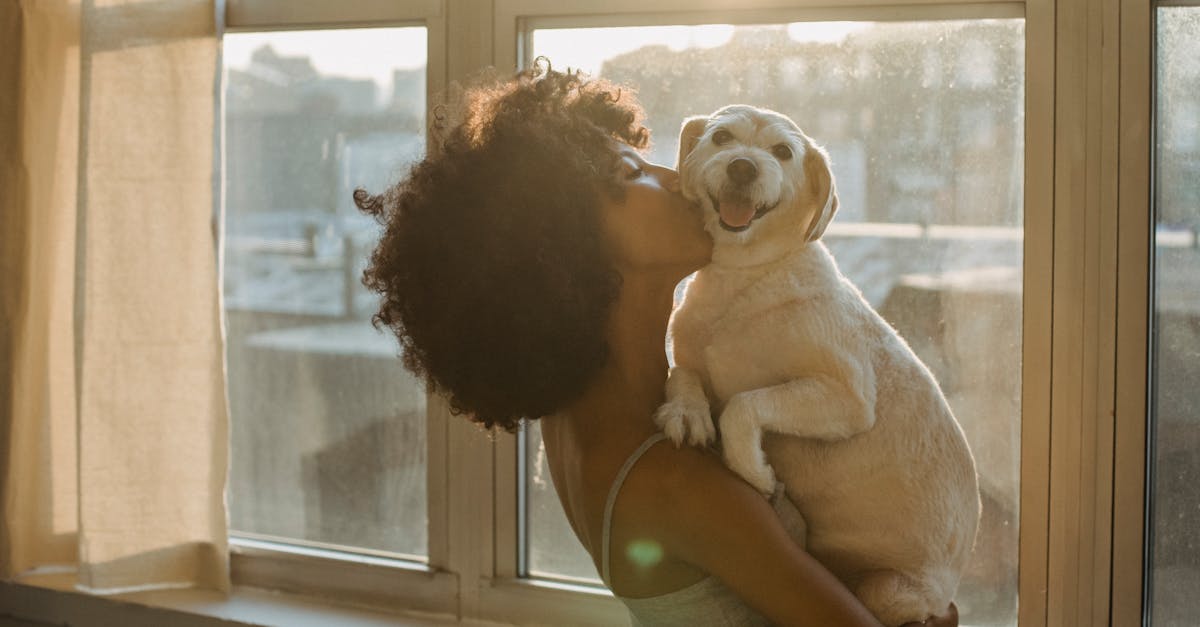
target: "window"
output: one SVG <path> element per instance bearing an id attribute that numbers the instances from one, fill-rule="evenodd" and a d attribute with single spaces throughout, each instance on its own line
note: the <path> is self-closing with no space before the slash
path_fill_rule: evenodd
<path id="1" fill-rule="evenodd" d="M 525 473 L 525 488 L 524 521 L 527 541 L 524 547 L 524 574 L 531 577 L 575 582 L 597 586 L 601 585 L 600 577 L 590 557 L 576 538 L 571 529 L 555 492 L 537 422 L 531 422 L 519 437 L 525 438 L 527 455 L 521 460 Z"/>
<path id="2" fill-rule="evenodd" d="M 428 551 L 426 515 L 426 408 L 424 387 L 401 368 L 394 338 L 371 328 L 374 299 L 359 282 L 366 256 L 379 235 L 379 226 L 355 209 L 350 194 L 359 186 L 379 193 L 424 152 L 427 35 L 425 27 L 229 33 L 223 43 L 225 98 L 224 127 L 225 164 L 224 283 L 232 432 L 232 464 L 229 501 L 232 528 L 240 536 L 390 555 L 423 562 Z"/>
<path id="3" fill-rule="evenodd" d="M 1153 329 L 1152 452 L 1150 575 L 1151 581 L 1150 614 L 1154 625 L 1188 624 L 1200 614 L 1200 602 L 1194 593 L 1200 586 L 1200 542 L 1195 534 L 1200 513 L 1200 394 L 1195 383 L 1200 380 L 1200 218 L 1200 187 L 1195 176 L 1200 167 L 1200 46 L 1200 7 L 1164 7 L 1157 9 L 1157 123 L 1155 201 L 1155 268 Z"/>
<path id="4" fill-rule="evenodd" d="M 906 22 L 805 22 L 786 24 L 563 28 L 531 28 L 531 55 L 548 57 L 555 67 L 575 67 L 637 88 L 651 131 L 650 161 L 673 165 L 677 158 L 679 125 L 686 116 L 711 112 L 727 103 L 744 102 L 787 113 L 831 155 L 842 207 L 823 238 L 843 270 L 873 305 L 903 335 L 937 377 L 972 445 L 984 503 L 978 543 L 957 597 L 964 624 L 1016 624 L 1022 361 L 1022 305 L 1024 122 L 1024 22 L 1021 18 Z M 542 578 L 599 582 L 592 562 L 572 536 L 549 480 L 536 427 L 527 431 L 528 575 Z"/>
<path id="5" fill-rule="evenodd" d="M 958 595 L 964 624 L 1085 625 L 1134 623 L 1141 618 L 1143 574 L 1153 573 L 1154 624 L 1184 623 L 1194 614 L 1195 544 L 1183 530 L 1196 512 L 1194 426 L 1195 324 L 1186 314 L 1198 232 L 1194 178 L 1199 143 L 1195 1 L 1173 0 L 1152 15 L 1149 3 L 1102 0 L 939 2 L 868 0 L 853 5 L 765 0 L 607 0 L 450 0 L 431 2 L 228 0 L 224 56 L 225 293 L 234 442 L 229 504 L 238 535 L 278 542 L 234 555 L 236 582 L 295 590 L 289 571 L 305 568 L 305 589 L 364 603 L 515 623 L 615 624 L 625 612 L 597 583 L 595 570 L 566 525 L 542 458 L 536 423 L 520 437 L 488 436 L 450 413 L 401 370 L 391 338 L 370 329 L 371 302 L 356 281 L 376 228 L 351 209 L 349 191 L 359 185 L 378 191 L 423 151 L 425 101 L 494 65 L 502 75 L 538 56 L 637 86 L 653 133 L 651 159 L 673 165 L 680 120 L 738 100 L 786 112 L 831 153 L 843 207 L 825 237 L 841 267 L 935 372 L 973 446 L 984 492 L 984 514 L 976 554 Z M 1153 17 L 1157 18 L 1157 144 L 1151 153 L 1149 99 Z M 1155 154 L 1156 247 L 1148 220 L 1150 155 Z M 1148 311 L 1153 314 L 1153 385 L 1146 387 L 1145 368 Z M 1151 527 L 1142 529 L 1145 462 L 1150 462 Z M 1148 390 L 1157 430 L 1146 434 Z"/>

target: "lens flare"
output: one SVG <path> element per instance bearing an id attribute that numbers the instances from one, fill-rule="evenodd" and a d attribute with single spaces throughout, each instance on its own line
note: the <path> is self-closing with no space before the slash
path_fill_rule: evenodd
<path id="1" fill-rule="evenodd" d="M 663 548 L 659 543 L 653 540 L 645 539 L 639 539 L 631 542 L 626 549 L 626 555 L 629 560 L 640 568 L 644 569 L 652 567 L 662 561 L 663 555 Z"/>

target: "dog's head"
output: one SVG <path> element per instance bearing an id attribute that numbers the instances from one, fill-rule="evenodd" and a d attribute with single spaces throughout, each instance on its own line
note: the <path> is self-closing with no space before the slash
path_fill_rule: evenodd
<path id="1" fill-rule="evenodd" d="M 838 208 L 838 199 L 827 155 L 787 117 L 779 113 L 746 105 L 729 105 L 706 117 L 686 119 L 681 131 L 678 167 L 683 194 L 704 209 L 706 227 L 719 247 L 723 244 L 741 245 L 767 240 L 788 241 L 792 244 L 819 239 Z"/>

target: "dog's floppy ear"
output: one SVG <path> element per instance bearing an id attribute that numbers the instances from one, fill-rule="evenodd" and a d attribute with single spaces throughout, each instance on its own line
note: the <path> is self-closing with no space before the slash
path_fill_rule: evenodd
<path id="1" fill-rule="evenodd" d="M 823 149 L 811 142 L 806 142 L 804 164 L 805 177 L 816 206 L 816 211 L 809 226 L 805 239 L 810 242 L 819 239 L 832 219 L 838 208 L 839 202 L 828 155 Z"/>
<path id="2" fill-rule="evenodd" d="M 694 149 L 700 138 L 709 119 L 707 116 L 694 116 L 686 119 L 681 128 L 679 140 L 679 152 L 676 164 L 676 170 L 682 172 L 682 166 L 687 155 Z"/>

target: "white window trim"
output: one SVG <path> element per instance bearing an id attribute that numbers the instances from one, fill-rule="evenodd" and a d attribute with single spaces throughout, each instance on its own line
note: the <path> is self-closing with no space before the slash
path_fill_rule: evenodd
<path id="1" fill-rule="evenodd" d="M 457 577 L 443 570 L 407 562 L 360 555 L 351 556 L 334 552 L 241 539 L 231 538 L 231 573 L 233 580 L 239 584 L 317 597 L 324 597 L 350 604 L 383 609 L 427 612 L 435 614 L 455 614 L 457 610 L 454 600 L 459 586 Z"/>
<path id="2" fill-rule="evenodd" d="M 426 404 L 428 560 L 425 564 L 327 552 L 231 538 L 231 573 L 234 584 L 351 601 L 364 606 L 388 610 L 406 609 L 458 616 L 459 577 L 450 562 L 450 521 L 448 479 L 451 417 L 444 401 L 431 394 Z M 233 32 L 371 27 L 425 26 L 427 42 L 426 89 L 427 103 L 446 91 L 446 6 L 443 0 L 397 2 L 393 0 L 345 0 L 341 2 L 294 2 L 287 0 L 218 0 L 217 5 L 217 36 Z"/>
<path id="3" fill-rule="evenodd" d="M 835 7 L 831 0 L 662 0 L 649 11 L 644 0 L 466 0 L 299 2 L 280 0 L 229 0 L 226 16 L 230 30 L 421 23 L 429 29 L 429 102 L 454 81 L 461 81 L 494 64 L 502 74 L 517 68 L 523 31 L 535 26 L 788 21 L 840 19 L 882 20 L 1024 16 L 1026 20 L 1026 131 L 1019 617 L 1021 626 L 1139 624 L 1142 613 L 1150 237 L 1149 212 L 1153 1 L 1149 0 L 1047 0 L 976 2 L 860 0 L 855 7 Z M 428 411 L 430 550 L 428 569 L 390 587 L 395 594 L 371 602 L 395 606 L 430 603 L 464 618 L 575 623 L 585 616 L 624 616 L 615 599 L 601 591 L 516 578 L 516 443 L 511 435 L 488 436 L 431 397 Z M 255 561 L 282 558 L 244 553 L 235 558 L 241 583 L 252 583 Z M 324 563 L 312 560 L 313 573 L 323 572 Z"/>

